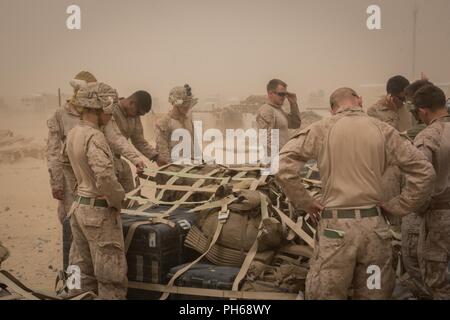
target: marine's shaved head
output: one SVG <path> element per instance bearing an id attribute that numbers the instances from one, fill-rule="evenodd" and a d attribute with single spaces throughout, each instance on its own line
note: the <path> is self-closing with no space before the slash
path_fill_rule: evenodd
<path id="1" fill-rule="evenodd" d="M 331 94 L 330 99 L 330 106 L 332 109 L 336 109 L 342 107 L 352 107 L 361 106 L 361 97 L 352 89 L 347 87 L 343 87 L 336 90 Z"/>

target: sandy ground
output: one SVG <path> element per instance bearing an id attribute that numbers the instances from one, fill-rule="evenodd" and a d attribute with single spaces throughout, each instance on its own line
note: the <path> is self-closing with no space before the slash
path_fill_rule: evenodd
<path id="1" fill-rule="evenodd" d="M 1 267 L 10 272 L 32 288 L 47 291 L 53 290 L 57 269 L 62 269 L 62 230 L 56 214 L 57 202 L 52 199 L 49 186 L 47 169 L 44 160 L 27 158 L 12 164 L 0 164 L 0 240 L 10 251 L 11 255 Z"/>

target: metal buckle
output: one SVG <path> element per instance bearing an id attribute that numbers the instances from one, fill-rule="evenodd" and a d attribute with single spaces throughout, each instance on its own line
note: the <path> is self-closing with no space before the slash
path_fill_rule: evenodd
<path id="1" fill-rule="evenodd" d="M 226 211 L 220 211 L 218 217 L 219 221 L 221 221 L 223 223 L 227 220 L 229 216 L 230 211 L 229 209 Z"/>

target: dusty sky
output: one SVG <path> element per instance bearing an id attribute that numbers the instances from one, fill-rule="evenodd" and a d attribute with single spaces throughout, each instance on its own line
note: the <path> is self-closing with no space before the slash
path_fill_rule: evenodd
<path id="1" fill-rule="evenodd" d="M 125 96 L 137 89 L 146 89 L 165 102 L 169 90 L 175 85 L 190 83 L 196 95 L 205 96 L 218 93 L 230 97 L 244 97 L 252 93 L 263 93 L 268 80 L 275 77 L 285 80 L 289 85 L 289 90 L 304 95 L 314 90 L 324 89 L 327 93 L 339 86 L 347 85 L 356 87 L 362 84 L 385 83 L 389 76 L 400 73 L 412 79 L 412 28 L 414 0 L 377 1 L 373 0 L 226 0 L 94 0 L 0 0 L 0 15 L 1 56 L 0 63 L 0 96 L 20 95 L 28 93 L 45 92 L 55 93 L 58 87 L 70 93 L 68 82 L 80 69 L 90 70 L 101 80 L 114 86 Z M 423 70 L 435 82 L 450 82 L 450 0 L 416 0 L 419 11 L 417 38 L 417 78 Z M 371 4 L 379 4 L 382 10 L 382 31 L 369 31 L 366 27 L 366 9 Z M 66 30 L 66 7 L 75 3 L 81 7 L 82 30 L 77 31 Z"/>

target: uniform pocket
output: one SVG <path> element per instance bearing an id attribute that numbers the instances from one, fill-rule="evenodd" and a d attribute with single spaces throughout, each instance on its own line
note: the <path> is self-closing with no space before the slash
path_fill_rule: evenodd
<path id="1" fill-rule="evenodd" d="M 125 255 L 123 247 L 120 243 L 116 242 L 99 242 L 97 248 L 95 256 L 94 269 L 96 278 L 99 282 L 108 283 L 123 283 L 126 279 L 127 268 Z"/>
<path id="2" fill-rule="evenodd" d="M 85 209 L 80 218 L 84 233 L 86 237 L 89 241 L 95 240 L 99 238 L 101 234 L 101 228 L 106 217 L 105 214 L 105 210 L 100 210 L 97 208 L 83 208 Z"/>
<path id="3" fill-rule="evenodd" d="M 407 234 L 407 255 L 411 257 L 417 257 L 418 244 L 419 234 L 411 232 Z"/>

